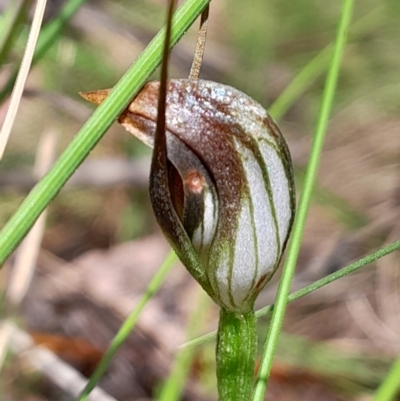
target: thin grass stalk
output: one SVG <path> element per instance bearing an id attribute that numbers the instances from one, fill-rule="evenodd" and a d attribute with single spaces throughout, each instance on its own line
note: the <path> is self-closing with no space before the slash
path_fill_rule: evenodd
<path id="1" fill-rule="evenodd" d="M 185 386 L 186 379 L 189 374 L 195 353 L 195 349 L 180 349 L 175 359 L 173 368 L 168 378 L 165 382 L 158 398 L 159 401 L 179 401 L 182 397 Z M 186 337 L 190 338 L 199 333 L 205 322 L 206 312 L 209 310 L 210 300 L 207 294 L 199 287 L 196 296 L 196 306 L 190 316 L 186 332 Z"/>
<path id="2" fill-rule="evenodd" d="M 344 0 L 343 5 L 342 12 L 337 33 L 331 65 L 328 73 L 317 124 L 314 136 L 303 189 L 300 200 L 297 214 L 295 218 L 292 237 L 290 242 L 286 262 L 282 274 L 271 321 L 261 361 L 259 373 L 256 384 L 253 401 L 261 401 L 264 397 L 281 328 L 285 313 L 292 280 L 294 273 L 312 193 L 317 174 L 318 167 L 324 141 L 330 113 L 337 84 L 339 73 L 341 60 L 347 38 L 347 33 L 350 25 L 354 0 Z"/>
<path id="3" fill-rule="evenodd" d="M 3 17 L 4 19 L 4 25 L 2 30 L 0 33 L 0 67 L 5 63 L 16 39 L 21 29 L 30 4 L 32 0 L 18 0 L 20 1 L 11 4 L 5 12 Z"/>
<path id="4" fill-rule="evenodd" d="M 69 0 L 61 9 L 57 16 L 55 17 L 42 28 L 39 38 L 32 61 L 32 66 L 36 65 L 43 57 L 51 46 L 58 40 L 62 30 L 86 0 Z M 9 96 L 17 78 L 18 71 L 17 67 L 13 72 L 0 92 L 0 104 Z"/>
<path id="5" fill-rule="evenodd" d="M 389 373 L 379 387 L 372 400 L 375 401 L 392 401 L 396 400 L 400 391 L 400 357 L 394 363 L 391 368 Z"/>
<path id="6" fill-rule="evenodd" d="M 329 284 L 337 280 L 347 276 L 385 256 L 395 251 L 400 250 L 400 239 L 372 253 L 349 265 L 327 276 L 312 283 L 301 289 L 290 294 L 288 298 L 288 302 L 292 302 L 312 293 Z M 190 341 L 182 345 L 182 347 L 191 347 L 198 346 L 205 342 L 216 338 L 217 330 Z M 275 305 L 271 303 L 271 305 L 266 306 L 256 312 L 256 318 L 260 318 L 271 313 Z"/>
<path id="7" fill-rule="evenodd" d="M 49 173 L 35 186 L 15 213 L 0 233 L 0 264 L 1 266 L 27 233 L 35 221 L 94 147 L 114 121 L 121 113 L 130 101 L 137 93 L 160 62 L 163 47 L 164 31 L 162 29 L 114 88 L 107 98 L 94 112 L 92 116 L 84 125 L 74 138 L 68 147 L 58 159 Z M 208 4 L 209 0 L 187 0 L 176 13 L 173 22 L 173 30 L 171 40 L 171 46 L 175 45 L 180 38 Z"/>
<path id="8" fill-rule="evenodd" d="M 293 104 L 312 84 L 328 68 L 334 46 L 330 43 L 305 65 L 281 93 L 269 108 L 269 112 L 275 119 L 279 121 Z M 340 220 L 350 228 L 358 228 L 367 224 L 367 217 L 354 208 L 344 199 L 327 189 L 322 187 L 316 183 L 314 195 L 316 201 L 325 206 L 330 206 Z M 360 18 L 352 24 L 349 34 L 353 41 L 364 34 L 381 25 L 383 20 L 382 15 L 383 6 L 380 5 L 370 12 Z M 300 192 L 301 192 L 304 178 L 304 171 L 296 166 L 295 173 Z"/>
<path id="9" fill-rule="evenodd" d="M 280 94 L 277 99 L 273 102 L 269 108 L 269 112 L 275 119 L 279 121 L 293 104 L 315 81 L 328 68 L 333 50 L 333 44 L 330 43 L 305 65 Z M 316 201 L 325 206 L 330 206 L 335 213 L 336 216 L 350 228 L 358 228 L 364 226 L 367 222 L 367 217 L 354 208 L 344 199 L 333 193 L 329 190 L 316 183 L 314 194 Z M 379 27 L 383 21 L 382 14 L 383 6 L 381 5 L 352 23 L 350 34 L 352 41 L 375 28 Z M 295 172 L 296 178 L 296 182 L 299 186 L 301 192 L 304 179 L 304 171 L 297 166 Z"/>
<path id="10" fill-rule="evenodd" d="M 333 44 L 330 43 L 305 65 L 295 77 L 280 94 L 278 98 L 273 102 L 269 108 L 269 112 L 276 120 L 280 120 L 293 104 L 304 92 L 328 67 L 333 51 Z M 379 17 L 383 7 L 378 5 L 373 11 L 368 13 L 353 23 L 351 29 L 350 36 L 353 40 L 370 31 L 371 27 L 377 27 L 382 23 L 383 19 Z"/>
<path id="11" fill-rule="evenodd" d="M 281 328 L 285 312 L 292 279 L 295 269 L 305 223 L 310 203 L 313 188 L 316 177 L 330 112 L 332 105 L 336 87 L 340 67 L 340 63 L 347 36 L 347 32 L 350 25 L 353 4 L 353 0 L 345 0 L 343 3 L 343 9 L 336 40 L 330 69 L 328 74 L 317 125 L 315 132 L 302 195 L 301 195 L 298 213 L 295 220 L 292 239 L 289 247 L 287 259 L 282 275 L 279 287 L 276 301 L 264 350 L 254 396 L 254 400 L 261 400 L 264 396 L 272 365 L 273 358 L 278 341 Z"/>
<path id="12" fill-rule="evenodd" d="M 86 386 L 80 395 L 77 401 L 85 401 L 91 392 L 96 386 L 100 380 L 118 350 L 128 337 L 134 328 L 142 311 L 147 303 L 158 290 L 164 281 L 166 276 L 174 264 L 177 260 L 176 254 L 171 251 L 158 271 L 153 277 L 146 290 L 136 307 L 124 322 L 111 342 L 111 343 L 89 380 Z"/>

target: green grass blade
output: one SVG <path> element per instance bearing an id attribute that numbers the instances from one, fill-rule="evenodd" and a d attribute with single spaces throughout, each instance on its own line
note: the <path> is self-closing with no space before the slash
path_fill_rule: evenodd
<path id="1" fill-rule="evenodd" d="M 291 302 L 303 297 L 335 281 L 351 274 L 363 267 L 397 250 L 400 250 L 400 240 L 386 246 L 339 270 L 289 295 L 288 302 Z M 273 304 L 256 311 L 256 317 L 260 317 L 266 315 L 272 311 L 274 307 Z"/>
<path id="2" fill-rule="evenodd" d="M 65 26 L 79 9 L 87 0 L 69 0 L 62 8 L 55 18 L 54 18 L 48 23 L 44 26 L 40 36 L 34 58 L 34 63 L 38 61 L 53 44 L 60 34 L 62 30 Z"/>
<path id="3" fill-rule="evenodd" d="M 38 183 L 28 195 L 17 211 L 8 222 L 0 234 L 0 264 L 1 266 L 27 233 L 41 213 L 63 186 L 101 138 L 113 122 L 121 113 L 135 94 L 139 91 L 149 76 L 160 63 L 163 45 L 164 30 L 161 30 L 133 65 L 118 83 L 104 102 L 100 105 L 74 138 L 67 148 L 54 165 L 50 172 Z M 206 6 L 210 0 L 187 0 L 176 13 L 174 19 L 174 27 L 171 39 L 172 46 L 176 43 Z"/>
<path id="4" fill-rule="evenodd" d="M 20 1 L 10 5 L 6 11 L 4 15 L 4 25 L 2 30 L 0 33 L 0 66 L 2 66 L 7 59 L 15 40 L 19 33 L 26 16 L 30 2 L 30 0 L 20 0 Z"/>
<path id="5" fill-rule="evenodd" d="M 66 24 L 72 17 L 86 0 L 69 0 L 60 11 L 58 15 L 45 25 L 41 31 L 32 62 L 32 67 L 44 56 L 47 51 L 58 39 L 62 30 Z M 0 103 L 4 101 L 10 94 L 18 74 L 18 67 L 16 67 L 5 85 L 0 92 Z"/>
<path id="6" fill-rule="evenodd" d="M 326 69 L 332 54 L 332 45 L 329 45 L 320 52 L 300 71 L 269 108 L 268 110 L 275 120 L 280 120 L 295 101 Z"/>
<path id="7" fill-rule="evenodd" d="M 293 104 L 315 81 L 328 68 L 333 49 L 332 44 L 329 44 L 305 65 L 271 105 L 268 110 L 271 115 L 277 120 L 281 119 Z M 314 194 L 315 201 L 331 210 L 336 218 L 349 229 L 356 229 L 365 226 L 368 221 L 367 217 L 353 207 L 344 199 L 317 183 L 316 183 Z M 382 25 L 384 18 L 384 7 L 380 5 L 360 18 L 352 24 L 349 34 L 352 40 L 354 40 L 368 33 Z M 304 175 L 303 169 L 296 167 L 295 171 L 297 188 L 301 190 L 303 185 Z"/>
<path id="8" fill-rule="evenodd" d="M 176 255 L 172 252 L 171 252 L 166 258 L 163 264 L 154 276 L 149 284 L 145 293 L 140 300 L 138 304 L 122 325 L 118 332 L 111 342 L 110 346 L 99 363 L 95 371 L 90 378 L 85 388 L 82 392 L 77 401 L 85 401 L 90 393 L 100 380 L 115 354 L 132 331 L 135 326 L 140 314 L 147 303 L 158 290 L 162 284 L 167 274 L 177 259 Z"/>
<path id="9" fill-rule="evenodd" d="M 382 248 L 347 266 L 297 291 L 289 295 L 288 302 L 292 302 L 309 294 L 335 281 L 351 274 L 365 266 L 397 250 L 400 250 L 400 240 L 397 241 Z M 213 331 L 184 344 L 183 347 L 190 347 L 197 346 L 216 337 L 217 332 Z M 274 309 L 274 303 L 261 309 L 256 312 L 256 317 L 259 318 L 268 315 Z"/>
<path id="10" fill-rule="evenodd" d="M 306 64 L 282 92 L 276 100 L 271 105 L 268 110 L 275 120 L 280 120 L 291 106 L 299 97 L 327 68 L 333 52 L 333 45 L 329 44 Z M 383 21 L 382 6 L 378 6 L 373 11 L 368 13 L 352 24 L 351 31 L 351 37 L 356 38 L 371 31 L 372 29 L 381 25 Z"/>
<path id="11" fill-rule="evenodd" d="M 190 372 L 190 368 L 195 354 L 195 349 L 180 349 L 178 354 L 175 360 L 173 368 L 160 393 L 158 400 L 161 401 L 177 401 L 181 399 L 186 379 Z M 198 334 L 205 323 L 206 317 L 211 301 L 207 294 L 199 286 L 197 296 L 196 307 L 190 317 L 186 333 L 186 338 L 191 338 Z"/>
<path id="12" fill-rule="evenodd" d="M 334 51 L 324 90 L 320 112 L 313 140 L 312 148 L 304 183 L 303 191 L 300 199 L 299 208 L 295 220 L 292 237 L 289 245 L 287 259 L 283 271 L 279 287 L 276 301 L 264 349 L 257 381 L 253 398 L 254 401 L 259 401 L 263 400 L 272 365 L 273 359 L 279 336 L 280 331 L 285 313 L 290 288 L 295 269 L 306 219 L 309 207 L 314 184 L 316 179 L 319 162 L 334 96 L 339 73 L 341 60 L 347 37 L 347 34 L 350 24 L 354 0 L 344 0 L 341 18 L 339 24 L 337 35 L 334 47 Z"/>
<path id="13" fill-rule="evenodd" d="M 400 391 L 400 358 L 395 361 L 389 373 L 378 389 L 373 398 L 373 401 L 394 401 L 397 397 Z"/>

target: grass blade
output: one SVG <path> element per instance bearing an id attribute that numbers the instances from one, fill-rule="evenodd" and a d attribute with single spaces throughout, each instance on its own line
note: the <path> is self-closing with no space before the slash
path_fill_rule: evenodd
<path id="1" fill-rule="evenodd" d="M 15 40 L 19 33 L 21 29 L 30 4 L 30 0 L 21 0 L 13 4 L 10 4 L 4 15 L 4 25 L 3 29 L 0 33 L 0 66 L 4 66 L 3 65 L 7 59 Z"/>
<path id="2" fill-rule="evenodd" d="M 333 44 L 330 43 L 305 65 L 302 69 L 293 79 L 269 108 L 269 112 L 276 120 L 280 120 L 292 105 L 315 81 L 327 68 L 333 52 Z M 352 24 L 350 35 L 352 39 L 356 39 L 364 34 L 369 32 L 374 28 L 379 27 L 383 22 L 383 6 L 378 6 L 373 11 L 368 13 Z"/>
<path id="3" fill-rule="evenodd" d="M 57 16 L 44 26 L 40 33 L 39 39 L 35 51 L 32 62 L 33 67 L 44 56 L 47 51 L 55 42 L 59 37 L 62 30 L 67 23 L 86 0 L 69 0 L 63 7 Z M 11 76 L 0 92 L 0 104 L 10 94 L 16 80 L 18 72 L 17 68 L 11 74 Z"/>
<path id="4" fill-rule="evenodd" d="M 175 359 L 173 368 L 168 378 L 164 384 L 157 401 L 177 401 L 181 400 L 184 391 L 186 379 L 189 375 L 191 366 L 195 355 L 195 349 L 180 349 Z M 211 302 L 211 300 L 201 287 L 198 287 L 196 306 L 190 316 L 186 332 L 187 338 L 190 338 L 200 333 L 201 328 L 205 323 L 206 318 Z"/>
<path id="5" fill-rule="evenodd" d="M 280 331 L 285 313 L 292 280 L 294 273 L 312 193 L 317 174 L 318 167 L 323 145 L 338 78 L 341 60 L 347 37 L 347 34 L 350 24 L 354 0 L 344 0 L 343 3 L 342 13 L 337 33 L 331 65 L 328 73 L 319 116 L 313 140 L 312 148 L 304 183 L 303 191 L 300 199 L 299 208 L 295 220 L 292 237 L 288 250 L 287 259 L 283 271 L 279 287 L 276 301 L 267 337 L 262 358 L 253 398 L 254 401 L 261 401 L 264 397 L 265 392 L 272 365 L 273 359 L 279 336 Z"/>
<path id="6" fill-rule="evenodd" d="M 400 358 L 395 361 L 389 373 L 378 389 L 372 401 L 391 401 L 395 400 L 400 390 Z"/>
<path id="7" fill-rule="evenodd" d="M 397 241 L 382 248 L 347 266 L 327 276 L 312 283 L 301 289 L 290 294 L 288 298 L 288 302 L 292 302 L 309 294 L 314 292 L 323 287 L 337 280 L 347 276 L 375 261 L 397 250 L 400 250 L 400 240 Z M 213 331 L 184 344 L 182 347 L 190 347 L 197 346 L 216 337 L 217 331 Z M 265 307 L 257 311 L 256 312 L 256 318 L 268 315 L 274 309 L 274 304 Z"/>
<path id="8" fill-rule="evenodd" d="M 163 264 L 154 276 L 149 284 L 145 293 L 140 300 L 134 311 L 127 318 L 120 328 L 118 332 L 113 339 L 108 349 L 99 363 L 95 371 L 90 378 L 86 386 L 79 397 L 77 401 L 85 401 L 93 389 L 94 389 L 104 373 L 115 354 L 123 343 L 127 338 L 135 326 L 140 314 L 147 303 L 156 292 L 162 284 L 167 274 L 177 260 L 176 256 L 172 251 L 166 258 Z"/>

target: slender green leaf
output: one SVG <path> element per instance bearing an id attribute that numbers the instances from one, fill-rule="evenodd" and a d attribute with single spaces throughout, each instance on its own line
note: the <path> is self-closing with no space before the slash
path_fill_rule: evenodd
<path id="1" fill-rule="evenodd" d="M 395 361 L 389 373 L 378 389 L 372 401 L 393 401 L 397 398 L 400 391 L 400 358 Z"/>
<path id="2" fill-rule="evenodd" d="M 140 300 L 136 307 L 124 322 L 113 339 L 108 349 L 99 363 L 96 369 L 90 378 L 85 388 L 78 399 L 78 401 L 84 401 L 97 384 L 103 375 L 119 348 L 128 337 L 134 328 L 141 313 L 147 303 L 158 290 L 162 284 L 167 274 L 177 259 L 176 255 L 172 251 L 166 258 L 166 259 L 149 284 L 145 293 Z"/>
<path id="3" fill-rule="evenodd" d="M 347 266 L 295 292 L 289 295 L 288 302 L 292 302 L 309 294 L 337 280 L 347 276 L 383 257 L 397 250 L 400 250 L 400 240 L 397 241 L 382 248 Z M 188 347 L 197 346 L 216 337 L 217 332 L 214 331 L 184 344 L 183 347 Z M 274 303 L 261 309 L 256 312 L 256 317 L 259 318 L 267 315 L 273 311 Z"/>
<path id="4" fill-rule="evenodd" d="M 81 6 L 86 0 L 69 0 L 60 11 L 58 15 L 45 25 L 41 31 L 32 62 L 33 67 L 44 55 L 47 51 L 58 39 L 61 32 L 64 27 Z M 16 67 L 7 82 L 4 86 L 0 93 L 0 103 L 6 99 L 14 86 L 18 73 L 18 67 Z"/>
<path id="5" fill-rule="evenodd" d="M 2 30 L 0 33 L 0 66 L 2 66 L 7 59 L 15 40 L 17 37 L 21 29 L 27 13 L 30 0 L 20 0 L 17 2 L 11 3 L 4 15 L 4 25 Z"/>
<path id="6" fill-rule="evenodd" d="M 350 24 L 354 0 L 344 0 L 343 5 L 342 13 L 339 24 L 331 65 L 328 74 L 317 124 L 313 140 L 312 148 L 305 177 L 303 190 L 300 200 L 299 207 L 294 224 L 292 238 L 289 245 L 287 258 L 283 271 L 279 287 L 276 301 L 263 353 L 253 399 L 255 401 L 260 401 L 263 399 L 272 365 L 273 359 L 279 336 L 280 331 L 285 313 L 292 280 L 294 273 L 312 193 L 317 174 L 319 162 L 334 96 L 339 73 L 341 60 L 347 37 L 347 34 Z"/>
<path id="7" fill-rule="evenodd" d="M 186 379 L 190 371 L 190 366 L 195 355 L 194 349 L 180 349 L 175 359 L 174 365 L 170 374 L 162 389 L 158 398 L 159 401 L 176 401 L 180 400 L 183 392 Z M 197 298 L 196 306 L 190 317 L 186 333 L 187 338 L 190 338 L 199 333 L 205 322 L 206 315 L 211 301 L 207 294 L 199 286 L 199 291 Z"/>
<path id="8" fill-rule="evenodd" d="M 280 120 L 293 104 L 328 67 L 333 51 L 333 44 L 330 43 L 304 66 L 300 71 L 272 104 L 269 108 L 269 112 L 276 120 Z M 368 13 L 352 24 L 351 35 L 353 40 L 381 25 L 383 21 L 382 4 L 372 10 L 374 11 Z"/>

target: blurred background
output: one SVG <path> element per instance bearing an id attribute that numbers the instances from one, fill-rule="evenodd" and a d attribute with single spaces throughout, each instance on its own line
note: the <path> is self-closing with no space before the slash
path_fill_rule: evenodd
<path id="1" fill-rule="evenodd" d="M 34 343 L 48 347 L 53 355 L 84 376 L 90 375 L 125 317 L 135 306 L 170 249 L 157 228 L 150 206 L 147 187 L 151 151 L 115 123 L 48 209 L 46 226 L 31 286 L 15 316 L 22 336 L 28 334 Z M 358 0 L 356 6 L 316 186 L 293 286 L 294 291 L 400 238 L 400 4 L 398 0 Z M 301 189 L 330 55 L 328 46 L 334 38 L 342 3 L 319 0 L 213 0 L 202 77 L 237 87 L 271 110 L 287 139 L 296 170 L 297 192 Z M 141 52 L 165 21 L 166 0 L 87 0 L 37 65 L 32 69 L 7 150 L 0 167 L 0 226 L 4 225 L 37 180 L 34 166 L 41 143 L 50 137 L 56 140 L 55 154 L 59 156 L 95 108 L 79 97 L 78 92 L 112 87 Z M 289 305 L 266 400 L 369 400 L 400 352 L 399 256 L 395 252 L 361 270 Z M 189 331 L 192 338 L 216 328 L 218 313 L 181 265 L 176 264 L 159 293 L 150 301 L 131 336 L 111 364 L 100 385 L 108 395 L 122 401 L 155 399 L 171 370 L 180 345 L 187 340 L 192 314 L 202 325 Z M 48 367 L 34 368 L 25 360 L 21 348 L 15 344 L 3 367 L 0 384 L 3 400 L 71 400 L 75 398 L 52 379 Z M 182 393 L 182 400 L 216 400 L 213 341 L 192 349 L 190 369 Z M 172 52 L 170 74 L 174 77 L 188 77 L 198 26 L 197 21 Z M 0 73 L 0 88 L 5 88 L 11 74 L 21 61 L 32 14 L 28 9 L 24 26 Z M 66 2 L 62 0 L 49 0 L 44 25 L 52 22 Z M 273 302 L 278 277 L 259 295 L 258 308 Z M 4 290 L 7 285 L 15 258 L 11 257 L 0 277 Z M 302 90 L 289 93 L 283 91 L 300 73 Z M 269 324 L 266 318 L 259 322 L 260 350 Z M 3 0 L 0 5 L 3 16 L 11 3 Z M 7 103 L 0 105 L 0 117 L 3 121 Z"/>

